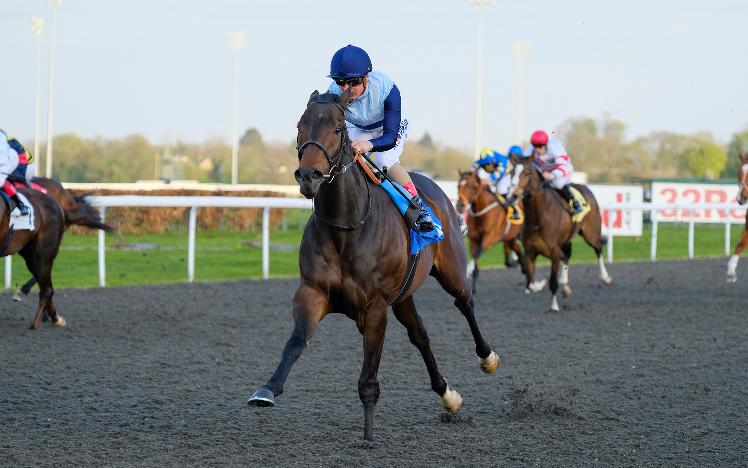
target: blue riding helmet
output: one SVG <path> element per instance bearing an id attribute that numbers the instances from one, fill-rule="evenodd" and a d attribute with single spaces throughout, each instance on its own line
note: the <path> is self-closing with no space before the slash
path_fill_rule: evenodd
<path id="1" fill-rule="evenodd" d="M 510 156 L 515 155 L 521 157 L 523 156 L 523 152 L 522 148 L 518 145 L 512 145 L 508 150 L 507 155 Z"/>
<path id="2" fill-rule="evenodd" d="M 372 71 L 372 64 L 369 56 L 366 51 L 350 44 L 338 50 L 333 56 L 331 61 L 329 77 L 334 79 L 363 77 Z"/>

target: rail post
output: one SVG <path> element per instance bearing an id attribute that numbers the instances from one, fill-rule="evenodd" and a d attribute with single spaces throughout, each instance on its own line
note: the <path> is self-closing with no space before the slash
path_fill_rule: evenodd
<path id="1" fill-rule="evenodd" d="M 100 287 L 106 287 L 105 254 L 105 231 L 100 229 L 98 232 L 98 257 L 99 279 L 99 283 Z M 106 205 L 99 206 L 100 216 L 103 223 L 105 220 Z"/>
<path id="2" fill-rule="evenodd" d="M 196 217 L 197 207 L 190 207 L 188 229 L 188 263 L 187 267 L 188 269 L 188 282 L 194 282 L 195 262 L 195 251 L 196 229 Z"/>
<path id="3" fill-rule="evenodd" d="M 263 238 L 262 243 L 262 260 L 263 278 L 268 280 L 269 276 L 269 243 L 270 245 L 269 236 L 269 223 L 270 207 L 263 207 L 263 217 L 262 234 Z"/>
<path id="4" fill-rule="evenodd" d="M 650 258 L 652 262 L 656 261 L 657 241 L 658 222 L 657 217 L 657 213 L 656 209 L 651 209 L 651 221 L 652 225 L 651 232 L 651 247 Z"/>
<path id="5" fill-rule="evenodd" d="M 12 255 L 7 255 L 5 258 L 5 288 L 10 290 L 11 286 L 12 263 Z"/>
<path id="6" fill-rule="evenodd" d="M 725 223 L 725 256 L 730 256 L 731 238 L 731 224 L 729 219 L 729 217 Z"/>
<path id="7" fill-rule="evenodd" d="M 694 211 L 695 210 L 689 209 L 689 213 L 691 214 L 688 230 L 688 258 L 693 260 L 694 256 L 694 226 L 695 224 L 693 219 Z"/>

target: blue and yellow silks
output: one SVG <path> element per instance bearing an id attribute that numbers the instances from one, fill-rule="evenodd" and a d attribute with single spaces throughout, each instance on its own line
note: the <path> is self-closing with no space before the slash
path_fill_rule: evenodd
<path id="1" fill-rule="evenodd" d="M 431 209 L 424 203 L 424 207 L 428 212 L 432 218 L 434 223 L 434 230 L 427 232 L 423 232 L 410 228 L 410 244 L 411 242 L 410 254 L 412 255 L 417 253 L 427 245 L 441 241 L 444 237 L 441 221 L 435 215 Z M 383 180 L 380 185 L 390 197 L 397 208 L 401 215 L 404 215 L 409 206 L 409 202 L 403 194 L 408 192 L 401 186 L 395 187 L 387 180 Z"/>

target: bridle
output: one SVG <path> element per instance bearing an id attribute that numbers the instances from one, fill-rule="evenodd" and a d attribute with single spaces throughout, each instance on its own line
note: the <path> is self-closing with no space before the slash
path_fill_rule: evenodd
<path id="1" fill-rule="evenodd" d="M 325 156 L 329 166 L 329 170 L 327 174 L 323 175 L 326 183 L 332 183 L 338 175 L 345 174 L 352 165 L 356 164 L 356 159 L 353 154 L 349 152 L 347 143 L 347 131 L 344 126 L 340 132 L 340 143 L 337 151 L 338 155 L 334 164 L 330 153 L 322 143 L 314 139 L 309 139 L 297 147 L 297 154 L 300 161 L 304 150 L 309 145 L 317 146 Z M 363 225 L 371 212 L 371 197 L 369 185 L 367 181 L 367 211 L 362 219 L 350 226 L 345 226 L 339 225 L 322 216 L 317 212 L 315 207 L 313 207 L 313 214 L 327 224 L 337 229 L 344 230 L 353 230 L 357 229 Z M 324 99 L 321 95 L 318 99 L 314 101 L 314 104 L 334 104 L 344 115 L 344 108 L 335 100 Z M 351 162 L 341 165 L 341 161 L 344 156 L 351 156 Z"/>
<path id="2" fill-rule="evenodd" d="M 348 145 L 345 144 L 347 133 L 344 128 L 340 132 L 340 143 L 338 152 L 339 154 L 334 164 L 330 153 L 324 145 L 318 141 L 313 139 L 309 139 L 297 147 L 297 155 L 300 161 L 304 150 L 308 145 L 313 145 L 319 148 L 325 156 L 328 163 L 329 169 L 328 173 L 323 176 L 326 183 L 331 183 L 337 175 L 343 175 L 355 162 L 355 158 L 352 157 L 350 163 L 340 166 L 343 156 L 354 156 L 348 150 Z M 344 114 L 344 108 L 335 101 L 321 99 L 314 101 L 314 104 L 333 104 Z"/>
<path id="3" fill-rule="evenodd" d="M 476 195 L 471 199 L 467 199 L 468 204 L 467 208 L 468 214 L 472 217 L 480 217 L 484 215 L 490 211 L 500 206 L 499 200 L 495 193 L 493 193 L 490 189 L 486 188 L 488 191 L 496 200 L 477 212 L 473 212 L 472 206 L 477 199 L 480 195 L 483 188 L 481 185 L 476 191 Z"/>

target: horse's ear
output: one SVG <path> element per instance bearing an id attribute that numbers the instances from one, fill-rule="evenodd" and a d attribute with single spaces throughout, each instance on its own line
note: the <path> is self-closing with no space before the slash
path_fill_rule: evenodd
<path id="1" fill-rule="evenodd" d="M 351 98 L 351 95 L 352 87 L 348 87 L 338 98 L 337 101 L 340 106 L 344 108 L 347 106 Z"/>
<path id="2" fill-rule="evenodd" d="M 748 155 L 744 154 L 742 150 L 740 150 L 739 153 L 739 157 L 742 163 L 743 162 L 744 164 L 748 164 Z"/>
<path id="3" fill-rule="evenodd" d="M 309 100 L 307 104 L 307 107 L 309 107 L 312 103 L 316 101 L 320 94 L 318 94 L 320 93 L 316 90 L 311 93 Z"/>

